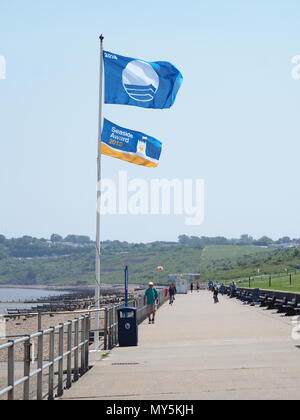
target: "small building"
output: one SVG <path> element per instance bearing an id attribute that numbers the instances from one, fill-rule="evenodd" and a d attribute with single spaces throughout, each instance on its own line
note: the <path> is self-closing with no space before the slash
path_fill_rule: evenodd
<path id="1" fill-rule="evenodd" d="M 201 280 L 201 275 L 199 274 L 173 274 L 175 275 L 170 275 L 169 278 L 170 283 L 175 283 L 176 285 L 178 295 L 179 294 L 187 294 L 191 283 L 194 283 L 194 285 Z"/>

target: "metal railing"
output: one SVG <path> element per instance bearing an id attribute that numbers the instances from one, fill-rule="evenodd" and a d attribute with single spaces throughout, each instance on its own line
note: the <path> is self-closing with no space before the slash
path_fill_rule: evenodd
<path id="1" fill-rule="evenodd" d="M 89 360 L 90 346 L 96 333 L 101 336 L 99 349 L 108 351 L 118 345 L 118 310 L 122 305 L 111 307 L 73 312 L 82 316 L 75 319 L 44 330 L 41 329 L 42 321 L 40 314 L 24 314 L 24 316 L 33 315 L 38 316 L 38 323 L 40 330 L 34 334 L 20 337 L 0 345 L 0 353 L 7 350 L 7 386 L 2 389 L 0 380 L 0 399 L 6 396 L 8 400 L 20 399 L 25 400 L 34 399 L 41 400 L 45 399 L 52 400 L 63 395 L 64 389 L 70 389 L 74 383 L 90 369 Z M 129 306 L 137 308 L 138 325 L 142 323 L 148 316 L 147 309 L 144 305 L 143 297 L 130 302 Z M 91 315 L 96 312 L 103 312 L 103 328 L 97 329 L 91 328 Z M 21 363 L 22 373 L 17 369 L 16 352 L 17 346 L 23 346 L 23 359 Z M 163 305 L 167 299 L 164 291 L 159 292 L 159 307 Z M 42 315 L 70 315 L 70 312 L 45 313 Z M 33 345 L 37 340 L 37 361 L 34 357 Z M 23 384 L 23 393 L 19 390 Z M 17 375 L 22 377 L 17 380 Z"/>
<path id="2" fill-rule="evenodd" d="M 89 368 L 89 347 L 90 315 L 84 315 L 84 316 L 37 333 L 14 340 L 11 340 L 0 346 L 0 350 L 7 350 L 7 387 L 0 391 L 0 397 L 7 394 L 7 400 L 16 400 L 15 390 L 23 384 L 23 395 L 17 399 L 30 400 L 30 384 L 35 378 L 36 386 L 36 399 L 41 400 L 47 398 L 51 401 L 55 397 L 54 392 L 57 391 L 56 396 L 62 396 L 65 387 L 70 388 L 73 382 L 77 381 Z M 16 380 L 16 373 L 15 350 L 18 345 L 23 345 L 24 352 L 23 369 L 23 375 L 20 379 Z M 37 340 L 38 344 L 38 350 L 37 365 L 32 372 L 32 344 L 33 340 Z M 48 354 L 46 359 L 44 343 L 47 336 L 48 340 Z M 47 383 L 42 379 L 46 370 L 49 377 Z M 66 379 L 64 376 L 64 360 L 67 359 Z M 57 385 L 55 385 L 54 377 L 56 373 L 57 377 Z M 54 340 L 56 335 L 58 336 L 58 341 Z M 54 372 L 57 366 L 57 373 Z M 67 340 L 64 339 L 66 334 Z"/>

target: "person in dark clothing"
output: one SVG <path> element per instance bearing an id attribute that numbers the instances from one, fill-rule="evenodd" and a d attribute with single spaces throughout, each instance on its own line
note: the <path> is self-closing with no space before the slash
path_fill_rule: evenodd
<path id="1" fill-rule="evenodd" d="M 219 303 L 219 301 L 218 297 L 219 291 L 217 286 L 215 286 L 213 292 L 213 296 L 215 304 Z"/>
<path id="2" fill-rule="evenodd" d="M 194 285 L 192 282 L 190 286 L 191 292 L 192 294 L 194 290 Z"/>
<path id="3" fill-rule="evenodd" d="M 175 284 L 172 284 L 169 289 L 169 301 L 170 305 L 174 305 L 173 304 L 175 300 L 175 295 L 177 294 L 177 290 Z"/>

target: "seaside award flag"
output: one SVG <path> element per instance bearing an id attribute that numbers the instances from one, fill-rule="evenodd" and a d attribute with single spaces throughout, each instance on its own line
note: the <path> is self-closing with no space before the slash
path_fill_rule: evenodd
<path id="1" fill-rule="evenodd" d="M 159 109 L 170 108 L 174 103 L 183 80 L 182 75 L 176 67 L 168 62 L 147 62 L 142 60 L 121 56 L 110 52 L 104 51 L 105 81 L 105 104 L 117 104 Z"/>
<path id="2" fill-rule="evenodd" d="M 162 143 L 156 139 L 139 132 L 123 128 L 105 119 L 102 133 L 101 150 L 102 154 L 123 160 L 135 164 L 153 168 L 158 166 L 159 161 L 162 149 Z"/>

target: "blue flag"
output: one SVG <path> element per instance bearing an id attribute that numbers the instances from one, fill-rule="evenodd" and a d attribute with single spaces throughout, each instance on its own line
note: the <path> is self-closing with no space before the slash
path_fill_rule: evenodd
<path id="1" fill-rule="evenodd" d="M 183 80 L 182 75 L 177 68 L 168 62 L 148 62 L 132 58 L 120 56 L 110 52 L 104 51 L 105 81 L 105 104 L 117 104 L 159 109 L 170 108 L 174 103 Z"/>
<path id="2" fill-rule="evenodd" d="M 101 150 L 102 154 L 123 160 L 131 163 L 148 167 L 157 167 L 160 159 L 162 148 L 162 143 L 156 139 L 139 132 L 123 128 L 105 119 L 102 133 Z"/>

